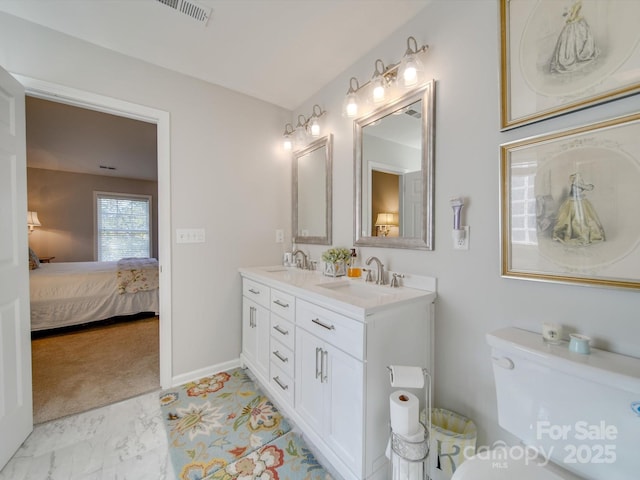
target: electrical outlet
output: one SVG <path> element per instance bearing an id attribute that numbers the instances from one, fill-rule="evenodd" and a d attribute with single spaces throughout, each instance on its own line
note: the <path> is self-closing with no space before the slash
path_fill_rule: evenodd
<path id="1" fill-rule="evenodd" d="M 453 248 L 456 250 L 469 250 L 470 237 L 469 239 L 470 233 L 469 226 L 462 226 L 460 231 L 453 230 Z M 462 231 L 464 231 L 464 235 L 461 235 Z"/>
<path id="2" fill-rule="evenodd" d="M 276 243 L 284 243 L 284 231 L 281 229 L 277 229 L 275 233 L 275 239 Z"/>

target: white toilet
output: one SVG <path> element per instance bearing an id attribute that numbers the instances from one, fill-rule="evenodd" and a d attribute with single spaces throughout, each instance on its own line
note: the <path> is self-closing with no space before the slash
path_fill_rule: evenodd
<path id="1" fill-rule="evenodd" d="M 521 445 L 501 448 L 479 449 L 475 456 L 462 463 L 453 475 L 452 480 L 564 480 L 570 479 L 611 480 L 634 480 L 640 477 L 640 359 L 595 349 L 588 356 L 570 352 L 566 343 L 551 345 L 544 343 L 540 335 L 515 328 L 505 328 L 487 335 L 487 342 L 492 348 L 492 358 L 497 394 L 499 425 L 523 441 Z"/>

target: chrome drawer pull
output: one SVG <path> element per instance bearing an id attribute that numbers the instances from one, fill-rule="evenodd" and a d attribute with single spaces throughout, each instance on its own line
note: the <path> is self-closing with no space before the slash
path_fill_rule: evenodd
<path id="1" fill-rule="evenodd" d="M 282 383 L 278 376 L 274 377 L 273 378 L 273 379 L 282 390 L 286 390 L 288 389 L 288 385 Z"/>
<path id="2" fill-rule="evenodd" d="M 278 332 L 283 335 L 287 335 L 289 334 L 288 330 L 282 329 L 279 325 L 275 325 L 273 328 Z"/>
<path id="3" fill-rule="evenodd" d="M 260 294 L 260 291 L 256 290 L 255 290 L 252 288 L 251 287 L 248 291 L 253 294 Z"/>
<path id="4" fill-rule="evenodd" d="M 285 308 L 289 308 L 289 304 L 287 303 L 283 303 L 279 300 L 276 300 L 272 302 L 279 306 Z"/>
<path id="5" fill-rule="evenodd" d="M 334 325 L 328 325 L 319 320 L 319 318 L 314 318 L 316 319 L 312 319 L 312 323 L 314 323 L 328 330 L 335 330 L 335 329 Z"/>
<path id="6" fill-rule="evenodd" d="M 250 306 L 250 312 L 249 325 L 251 328 L 255 328 L 256 327 L 256 323 L 255 318 L 256 308 L 252 306 Z"/>
<path id="7" fill-rule="evenodd" d="M 273 354 L 275 356 L 281 361 L 284 363 L 288 362 L 288 358 L 283 356 L 279 351 L 274 351 Z"/>
<path id="8" fill-rule="evenodd" d="M 328 382 L 328 351 L 324 350 L 322 353 L 322 372 L 321 383 L 326 383 Z M 325 366 L 326 364 L 326 369 L 327 371 L 325 371 Z"/>
<path id="9" fill-rule="evenodd" d="M 319 361 L 319 355 L 321 358 L 322 352 L 322 348 L 320 347 L 316 347 L 316 379 L 321 378 L 322 373 L 321 370 L 321 361 Z"/>

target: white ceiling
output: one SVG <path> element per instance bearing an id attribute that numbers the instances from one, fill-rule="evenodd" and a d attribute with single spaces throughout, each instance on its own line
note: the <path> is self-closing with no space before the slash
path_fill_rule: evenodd
<path id="1" fill-rule="evenodd" d="M 246 94 L 291 110 L 295 109 L 427 5 L 432 0 L 191 0 L 195 3 L 214 9 L 206 25 L 153 0 L 0 0 L 0 10 L 106 48 Z"/>

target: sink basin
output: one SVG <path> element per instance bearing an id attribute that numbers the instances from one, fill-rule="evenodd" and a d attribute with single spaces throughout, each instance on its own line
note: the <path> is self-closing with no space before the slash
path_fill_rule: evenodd
<path id="1" fill-rule="evenodd" d="M 323 283 L 316 285 L 319 287 L 331 290 L 338 293 L 362 299 L 372 299 L 384 297 L 395 293 L 389 289 L 388 290 L 378 286 L 367 284 L 357 283 L 349 281 L 340 281 L 338 282 Z"/>

